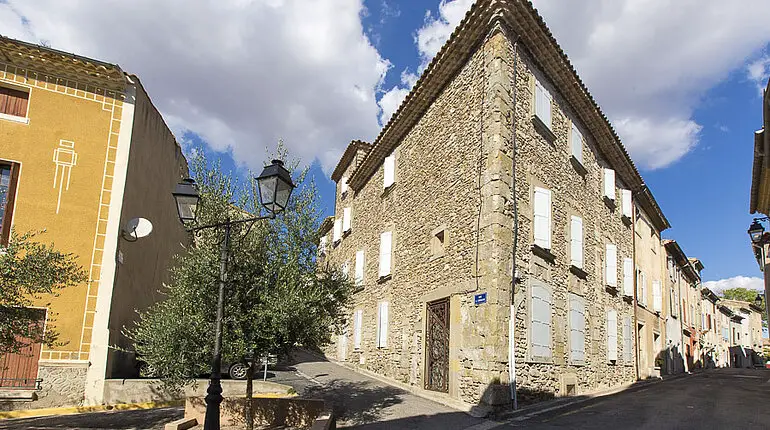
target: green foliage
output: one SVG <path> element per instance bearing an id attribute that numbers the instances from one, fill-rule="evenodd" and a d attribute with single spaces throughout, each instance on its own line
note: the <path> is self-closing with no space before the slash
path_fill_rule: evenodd
<path id="1" fill-rule="evenodd" d="M 756 290 L 739 287 L 740 288 L 735 288 L 727 289 L 722 292 L 722 297 L 725 299 L 742 301 L 751 303 L 755 303 L 755 299 L 759 293 L 762 298 L 761 308 L 763 309 L 762 316 L 763 321 L 767 322 L 767 316 L 765 304 L 765 298 L 763 293 Z"/>
<path id="2" fill-rule="evenodd" d="M 25 345 L 23 339 L 29 339 L 36 343 L 41 342 L 50 347 L 61 345 L 57 342 L 58 334 L 50 324 L 54 316 L 48 315 L 49 325 L 45 332 L 41 319 L 45 316 L 44 312 L 31 306 L 50 306 L 40 301 L 56 296 L 61 289 L 77 285 L 88 280 L 85 271 L 76 263 L 74 255 L 57 251 L 52 245 L 47 245 L 36 241 L 35 237 L 43 232 L 28 232 L 21 235 L 12 232 L 9 244 L 0 251 L 0 352 L 16 352 Z"/>
<path id="3" fill-rule="evenodd" d="M 306 170 L 294 177 L 297 186 L 287 209 L 275 219 L 234 225 L 232 230 L 226 283 L 222 349 L 224 362 L 233 362 L 254 354 L 285 352 L 297 345 L 317 347 L 329 341 L 330 330 L 342 323 L 352 288 L 339 270 L 332 268 L 317 268 L 316 257 L 320 215 L 316 187 L 305 180 Z M 194 243 L 185 254 L 178 256 L 170 275 L 170 283 L 162 289 L 167 298 L 140 314 L 138 324 L 124 332 L 135 341 L 137 353 L 170 385 L 178 387 L 209 371 L 213 345 L 221 245 L 223 228 L 203 230 L 195 234 Z M 238 183 L 217 164 L 210 165 L 201 155 L 191 160 L 191 171 L 199 187 L 203 204 L 198 209 L 197 225 L 209 225 L 223 222 L 228 218 L 234 220 L 250 218 L 260 213 L 256 180 Z"/>

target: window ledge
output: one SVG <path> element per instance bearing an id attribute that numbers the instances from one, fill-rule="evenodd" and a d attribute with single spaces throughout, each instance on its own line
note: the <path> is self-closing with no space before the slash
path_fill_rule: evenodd
<path id="1" fill-rule="evenodd" d="M 533 115 L 532 120 L 535 127 L 540 133 L 549 143 L 553 144 L 556 140 L 556 136 L 550 128 L 550 127 L 543 122 L 537 115 Z"/>
<path id="2" fill-rule="evenodd" d="M 364 290 L 364 286 L 362 285 L 354 285 L 353 292 L 353 293 L 357 293 Z"/>
<path id="3" fill-rule="evenodd" d="M 619 292 L 619 290 L 617 286 L 605 285 L 605 289 L 610 293 L 614 295 L 617 295 Z"/>
<path id="4" fill-rule="evenodd" d="M 615 199 L 612 199 L 606 196 L 603 196 L 603 199 L 606 206 L 612 210 L 615 210 L 616 208 L 616 203 Z"/>
<path id="5" fill-rule="evenodd" d="M 586 361 L 571 361 L 570 360 L 569 365 L 577 367 L 583 367 L 588 365 Z"/>
<path id="6" fill-rule="evenodd" d="M 392 274 L 387 274 L 389 275 L 379 276 L 379 277 L 377 282 L 381 284 L 384 283 L 389 280 L 392 279 Z"/>
<path id="7" fill-rule="evenodd" d="M 352 227 L 351 229 L 345 230 L 342 235 L 343 238 L 345 238 L 349 236 L 352 232 Z"/>
<path id="8" fill-rule="evenodd" d="M 553 358 L 551 357 L 528 357 L 526 361 L 528 363 L 551 364 L 553 364 Z"/>
<path id="9" fill-rule="evenodd" d="M 588 172 L 584 165 L 573 155 L 570 155 L 570 161 L 574 168 L 581 176 L 585 176 Z"/>
<path id="10" fill-rule="evenodd" d="M 624 293 L 623 298 L 623 300 L 630 304 L 634 303 L 633 302 L 633 296 L 625 295 Z"/>
<path id="11" fill-rule="evenodd" d="M 588 273 L 583 270 L 583 269 L 578 267 L 574 265 L 570 265 L 570 270 L 573 274 L 582 279 L 587 279 Z"/>
<path id="12" fill-rule="evenodd" d="M 624 224 L 628 226 L 629 226 L 633 223 L 632 222 L 630 217 L 626 215 L 622 215 L 621 218 Z"/>
<path id="13" fill-rule="evenodd" d="M 6 120 L 19 123 L 25 124 L 29 124 L 29 118 L 27 117 L 21 117 L 13 115 L 6 114 L 4 113 L 0 113 L 0 119 Z"/>
<path id="14" fill-rule="evenodd" d="M 550 250 L 540 247 L 539 245 L 533 244 L 532 247 L 532 253 L 546 260 L 554 265 L 556 257 L 552 254 Z"/>
<path id="15" fill-rule="evenodd" d="M 391 194 L 393 189 L 394 189 L 396 184 L 395 182 L 384 188 L 382 192 L 381 197 L 384 198 Z"/>

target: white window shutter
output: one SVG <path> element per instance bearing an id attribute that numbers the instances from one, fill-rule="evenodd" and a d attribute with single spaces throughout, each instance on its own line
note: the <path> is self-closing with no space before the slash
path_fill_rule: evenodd
<path id="1" fill-rule="evenodd" d="M 377 339 L 377 348 L 383 348 L 387 347 L 388 325 L 388 302 L 380 302 L 379 305 L 378 316 Z"/>
<path id="2" fill-rule="evenodd" d="M 352 218 L 352 211 L 350 207 L 346 207 L 343 211 L 343 224 L 342 222 L 343 227 L 342 228 L 344 232 L 347 232 L 351 230 Z"/>
<path id="3" fill-rule="evenodd" d="M 531 291 L 532 296 L 531 305 L 531 355 L 534 357 L 547 358 L 551 358 L 551 296 L 549 291 L 545 287 L 538 285 L 533 285 Z"/>
<path id="4" fill-rule="evenodd" d="M 551 191 L 540 187 L 535 187 L 534 192 L 534 240 L 536 245 L 544 249 L 551 249 Z"/>
<path id="5" fill-rule="evenodd" d="M 336 219 L 334 223 L 333 240 L 333 242 L 337 242 L 337 241 L 341 240 L 342 232 L 342 220 L 338 219 Z"/>
<path id="6" fill-rule="evenodd" d="M 631 317 L 624 317 L 623 336 L 623 355 L 625 363 L 631 363 L 633 359 L 633 342 L 631 324 Z"/>
<path id="7" fill-rule="evenodd" d="M 583 268 L 583 227 L 582 218 L 575 216 L 571 216 L 571 227 L 570 231 L 571 235 L 571 264 L 578 268 Z"/>
<path id="8" fill-rule="evenodd" d="M 642 281 L 641 284 L 641 289 L 642 289 L 641 293 L 643 300 L 643 304 L 646 306 L 648 304 L 647 297 L 647 291 L 646 286 L 647 288 L 646 281 L 646 275 L 643 271 L 641 274 Z"/>
<path id="9" fill-rule="evenodd" d="M 570 329 L 570 356 L 571 360 L 580 362 L 585 360 L 585 312 L 583 299 L 575 295 L 571 295 L 570 300 L 570 311 L 569 315 Z"/>
<path id="10" fill-rule="evenodd" d="M 319 245 L 319 251 L 321 254 L 325 254 L 327 250 L 327 236 L 324 236 L 320 238 Z"/>
<path id="11" fill-rule="evenodd" d="M 552 127 L 551 114 L 551 95 L 538 80 L 536 86 L 535 100 L 536 102 L 536 114 L 540 119 L 549 129 Z"/>
<path id="12" fill-rule="evenodd" d="M 630 219 L 632 218 L 632 191 L 624 189 L 622 191 L 622 215 Z"/>
<path id="13" fill-rule="evenodd" d="M 345 264 L 344 262 L 341 269 L 342 271 L 342 272 L 345 277 L 348 277 L 349 273 L 349 264 L 346 260 Z"/>
<path id="14" fill-rule="evenodd" d="M 347 193 L 348 189 L 348 177 L 344 176 L 341 178 L 340 185 L 341 194 L 343 194 Z"/>
<path id="15" fill-rule="evenodd" d="M 384 176 L 383 187 L 387 188 L 394 184 L 395 180 L 395 156 L 396 155 L 392 154 L 385 158 L 383 165 L 384 171 Z"/>
<path id="16" fill-rule="evenodd" d="M 652 284 L 653 286 L 653 310 L 657 312 L 662 312 L 662 297 L 661 282 L 658 280 L 654 280 Z"/>
<path id="17" fill-rule="evenodd" d="M 623 294 L 628 297 L 632 297 L 633 295 L 634 269 L 633 264 L 633 260 L 630 258 L 624 258 L 624 266 L 623 273 L 624 277 L 623 288 Z"/>
<path id="18" fill-rule="evenodd" d="M 616 245 L 612 244 L 606 244 L 605 261 L 605 276 L 606 284 L 610 286 L 617 287 L 617 249 Z"/>
<path id="19" fill-rule="evenodd" d="M 610 310 L 607 314 L 607 342 L 608 360 L 613 361 L 617 361 L 617 351 L 618 347 L 617 332 L 617 314 L 615 310 Z"/>
<path id="20" fill-rule="evenodd" d="M 571 155 L 575 157 L 576 160 L 583 164 L 583 139 L 582 135 L 573 121 L 572 127 L 571 138 Z"/>
<path id="21" fill-rule="evenodd" d="M 392 232 L 382 232 L 380 239 L 380 247 L 379 270 L 379 276 L 383 277 L 391 274 L 391 266 L 392 244 Z"/>
<path id="22" fill-rule="evenodd" d="M 362 320 L 362 316 L 363 312 L 362 310 L 355 311 L 354 324 L 354 349 L 360 349 L 361 347 Z"/>
<path id="23" fill-rule="evenodd" d="M 362 250 L 356 252 L 355 280 L 355 284 L 358 286 L 363 285 L 364 279 L 364 268 L 365 260 L 364 251 Z"/>
<path id="24" fill-rule="evenodd" d="M 604 196 L 609 199 L 614 201 L 616 197 L 615 184 L 615 172 L 613 169 L 605 168 L 604 171 Z"/>

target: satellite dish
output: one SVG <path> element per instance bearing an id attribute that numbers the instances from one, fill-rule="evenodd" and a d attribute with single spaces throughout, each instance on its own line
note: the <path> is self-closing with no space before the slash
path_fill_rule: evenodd
<path id="1" fill-rule="evenodd" d="M 126 239 L 130 241 L 135 241 L 141 238 L 147 237 L 153 231 L 153 227 L 152 223 L 148 220 L 144 218 L 133 218 L 127 222 L 123 230 L 123 234 Z"/>

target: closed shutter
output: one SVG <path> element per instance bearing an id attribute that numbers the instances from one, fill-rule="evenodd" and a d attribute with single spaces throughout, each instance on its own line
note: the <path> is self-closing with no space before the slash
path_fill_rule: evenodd
<path id="1" fill-rule="evenodd" d="M 570 295 L 570 311 L 569 315 L 570 329 L 570 357 L 573 362 L 583 362 L 585 359 L 585 309 L 583 298 L 575 295 Z"/>
<path id="2" fill-rule="evenodd" d="M 395 155 L 391 154 L 391 155 L 385 158 L 383 165 L 384 170 L 384 174 L 383 187 L 387 188 L 394 184 L 395 180 Z"/>
<path id="3" fill-rule="evenodd" d="M 327 236 L 324 236 L 320 238 L 319 246 L 319 250 L 320 254 L 325 254 L 327 250 Z"/>
<path id="4" fill-rule="evenodd" d="M 617 361 L 617 356 L 618 342 L 617 335 L 618 337 L 617 328 L 617 314 L 615 310 L 610 310 L 607 314 L 607 342 L 608 360 L 613 361 Z"/>
<path id="5" fill-rule="evenodd" d="M 615 201 L 615 172 L 613 169 L 605 168 L 604 171 L 604 196 L 611 200 Z"/>
<path id="6" fill-rule="evenodd" d="M 575 216 L 571 216 L 571 264 L 578 268 L 583 268 L 583 227 L 582 218 Z"/>
<path id="7" fill-rule="evenodd" d="M 343 209 L 343 231 L 346 232 L 350 231 L 351 227 L 352 219 L 352 213 L 351 208 L 348 207 Z"/>
<path id="8" fill-rule="evenodd" d="M 632 331 L 631 318 L 627 316 L 624 318 L 623 333 L 623 359 L 626 364 L 630 364 L 633 359 L 633 344 Z"/>
<path id="9" fill-rule="evenodd" d="M 623 294 L 628 297 L 633 297 L 633 287 L 634 273 L 633 260 L 630 258 L 624 258 L 624 265 L 623 274 L 624 278 L 623 285 Z"/>
<path id="10" fill-rule="evenodd" d="M 540 187 L 535 187 L 534 192 L 534 240 L 536 245 L 544 249 L 551 249 L 551 191 Z"/>
<path id="11" fill-rule="evenodd" d="M 617 287 L 617 249 L 616 245 L 612 244 L 606 244 L 605 261 L 605 276 L 606 284 L 610 286 Z"/>
<path id="12" fill-rule="evenodd" d="M 643 303 L 646 307 L 648 304 L 648 299 L 647 295 L 648 295 L 646 280 L 647 281 L 645 272 L 641 272 L 641 296 L 643 300 Z"/>
<path id="13" fill-rule="evenodd" d="M 536 111 L 536 115 L 549 129 L 552 127 L 551 114 L 551 95 L 542 85 L 538 80 L 535 89 Z"/>
<path id="14" fill-rule="evenodd" d="M 0 87 L 0 113 L 13 116 L 22 117 L 27 117 L 27 108 L 29 96 L 28 92 L 2 87 Z"/>
<path id="15" fill-rule="evenodd" d="M 345 175 L 345 177 L 342 177 L 340 183 L 341 194 L 343 194 L 347 193 L 348 189 L 348 179 Z"/>
<path id="16" fill-rule="evenodd" d="M 661 283 L 658 279 L 652 282 L 653 290 L 653 310 L 657 312 L 662 312 L 662 292 Z"/>
<path id="17" fill-rule="evenodd" d="M 532 286 L 531 308 L 531 357 L 546 358 L 551 358 L 551 295 L 549 290 L 543 286 L 536 284 Z"/>
<path id="18" fill-rule="evenodd" d="M 333 240 L 333 242 L 337 242 L 337 241 L 341 240 L 342 232 L 342 220 L 338 219 L 336 219 L 334 223 Z"/>
<path id="19" fill-rule="evenodd" d="M 356 255 L 355 278 L 355 285 L 359 286 L 363 285 L 364 279 L 364 269 L 365 259 L 364 252 L 362 249 L 361 251 L 357 251 Z"/>
<path id="20" fill-rule="evenodd" d="M 363 312 L 364 311 L 360 310 L 355 311 L 354 326 L 354 349 L 361 349 L 362 317 Z"/>
<path id="21" fill-rule="evenodd" d="M 571 139 L 571 154 L 578 161 L 582 164 L 583 162 L 583 139 L 582 135 L 575 124 L 573 122 L 572 126 Z"/>
<path id="22" fill-rule="evenodd" d="M 385 232 L 381 233 L 380 244 L 379 272 L 379 276 L 383 277 L 391 274 L 391 264 L 392 242 L 392 232 Z"/>
<path id="23" fill-rule="evenodd" d="M 632 191 L 624 189 L 621 191 L 622 197 L 622 215 L 630 219 L 632 218 Z"/>
<path id="24" fill-rule="evenodd" d="M 383 348 L 387 347 L 388 320 L 388 302 L 380 302 L 379 305 L 378 316 L 377 339 L 377 348 Z"/>
<path id="25" fill-rule="evenodd" d="M 347 277 L 349 274 L 349 262 L 346 261 L 342 266 L 342 269 L 341 269 L 344 276 Z"/>

